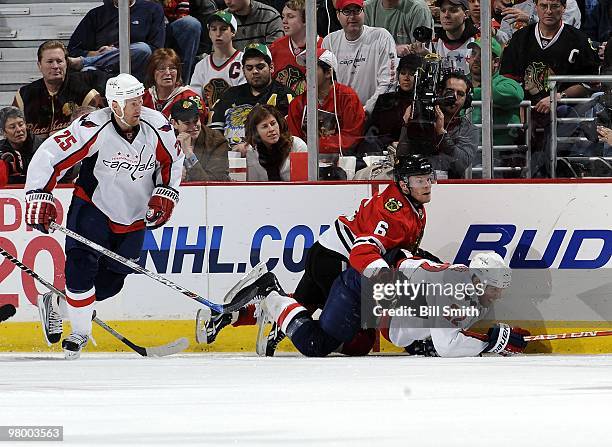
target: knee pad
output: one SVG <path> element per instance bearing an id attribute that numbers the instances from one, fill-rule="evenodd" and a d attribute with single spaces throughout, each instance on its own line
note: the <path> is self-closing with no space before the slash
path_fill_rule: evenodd
<path id="1" fill-rule="evenodd" d="M 374 345 L 376 338 L 376 330 L 371 328 L 369 329 L 360 329 L 349 342 L 344 343 L 340 352 L 343 354 L 350 356 L 365 356 L 370 352 Z"/>
<path id="2" fill-rule="evenodd" d="M 66 287 L 70 290 L 78 292 L 90 290 L 94 285 L 98 268 L 99 256 L 88 250 L 80 248 L 73 248 L 68 251 L 66 255 L 65 271 L 66 283 Z"/>

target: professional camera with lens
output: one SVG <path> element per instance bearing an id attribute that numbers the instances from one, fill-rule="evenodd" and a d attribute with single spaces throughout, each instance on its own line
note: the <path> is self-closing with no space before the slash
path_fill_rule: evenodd
<path id="1" fill-rule="evenodd" d="M 422 65 L 415 73 L 411 118 L 406 125 L 409 142 L 408 149 L 409 153 L 419 153 L 427 155 L 427 148 L 433 148 L 435 140 L 434 126 L 436 119 L 435 106 L 449 106 L 454 104 L 456 100 L 454 93 L 447 93 L 443 91 L 441 82 L 449 70 L 445 68 L 440 57 L 434 53 L 430 53 L 424 57 Z M 415 39 L 424 44 L 430 41 L 432 37 L 432 29 L 425 27 L 419 27 L 414 30 L 413 35 Z"/>

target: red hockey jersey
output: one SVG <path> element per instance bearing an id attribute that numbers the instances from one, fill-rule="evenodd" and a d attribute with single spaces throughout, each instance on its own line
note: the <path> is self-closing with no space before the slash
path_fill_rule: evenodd
<path id="1" fill-rule="evenodd" d="M 306 83 L 306 68 L 297 63 L 296 58 L 298 54 L 302 53 L 306 49 L 302 48 L 293 47 L 289 36 L 284 36 L 275 40 L 269 47 L 274 65 L 274 69 L 273 78 L 280 83 L 288 88 L 297 95 L 301 94 L 305 91 Z M 322 37 L 317 37 L 317 48 L 320 48 L 322 43 Z"/>
<path id="2" fill-rule="evenodd" d="M 413 253 L 418 248 L 424 232 L 426 221 L 426 215 L 424 207 L 415 208 L 394 183 L 386 188 L 383 192 L 361 202 L 359 209 L 353 216 L 340 216 L 328 230 L 320 237 L 319 244 L 344 256 L 349 260 L 351 266 L 361 273 L 367 268 L 377 268 L 389 266 L 382 258 L 387 251 L 396 248 L 406 249 Z"/>

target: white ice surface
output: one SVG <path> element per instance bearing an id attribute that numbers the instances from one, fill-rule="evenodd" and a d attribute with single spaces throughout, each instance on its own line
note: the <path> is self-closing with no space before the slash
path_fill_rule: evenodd
<path id="1" fill-rule="evenodd" d="M 64 425 L 65 445 L 173 445 L 360 446 L 558 446 L 612 446 L 612 356 L 535 356 L 452 359 L 375 356 L 352 358 L 309 359 L 290 354 L 269 359 L 237 354 L 190 354 L 153 360 L 125 354 L 85 354 L 80 360 L 69 362 L 54 354 L 1 354 L 0 359 L 0 425 Z M 19 442 L 20 446 L 50 444 Z"/>

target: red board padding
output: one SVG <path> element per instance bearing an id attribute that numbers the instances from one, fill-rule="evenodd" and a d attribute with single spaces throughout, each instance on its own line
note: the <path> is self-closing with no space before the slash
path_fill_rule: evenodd
<path id="1" fill-rule="evenodd" d="M 308 181 L 308 152 L 290 152 L 290 181 Z"/>

